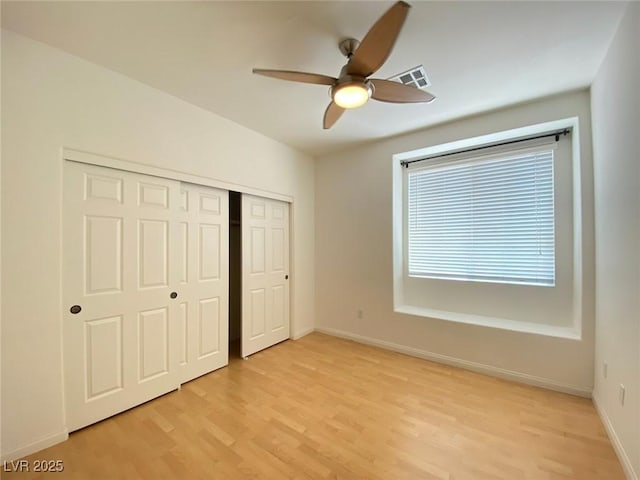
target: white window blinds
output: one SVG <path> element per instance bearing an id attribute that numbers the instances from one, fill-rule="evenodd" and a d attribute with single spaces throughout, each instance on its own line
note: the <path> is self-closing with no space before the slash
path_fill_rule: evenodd
<path id="1" fill-rule="evenodd" d="M 545 285 L 555 285 L 554 210 L 553 177 L 553 147 L 548 145 L 534 150 L 512 151 L 488 157 L 478 157 L 407 169 L 408 221 L 408 271 L 410 276 Z"/>

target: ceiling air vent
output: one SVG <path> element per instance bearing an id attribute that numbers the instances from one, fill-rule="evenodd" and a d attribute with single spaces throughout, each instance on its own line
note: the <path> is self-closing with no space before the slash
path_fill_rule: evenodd
<path id="1" fill-rule="evenodd" d="M 398 82 L 406 85 L 410 85 L 420 89 L 424 89 L 431 85 L 431 84 L 422 65 L 419 65 L 407 71 L 397 75 L 389 78 L 389 80 Z"/>

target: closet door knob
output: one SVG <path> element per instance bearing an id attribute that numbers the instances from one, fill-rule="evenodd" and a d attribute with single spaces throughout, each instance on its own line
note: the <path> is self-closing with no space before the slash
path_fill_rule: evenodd
<path id="1" fill-rule="evenodd" d="M 82 309 L 80 305 L 74 305 L 70 308 L 70 312 L 73 314 L 77 314 L 80 313 Z"/>
<path id="2" fill-rule="evenodd" d="M 290 275 L 285 275 L 285 280 L 288 280 L 289 276 Z"/>
<path id="3" fill-rule="evenodd" d="M 170 294 L 170 298 L 173 299 L 177 298 L 178 295 L 177 292 L 171 292 Z"/>

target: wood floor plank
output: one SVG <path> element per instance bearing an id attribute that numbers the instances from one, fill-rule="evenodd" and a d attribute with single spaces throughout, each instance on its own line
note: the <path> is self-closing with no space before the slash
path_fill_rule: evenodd
<path id="1" fill-rule="evenodd" d="M 247 362 L 233 357 L 229 366 L 185 384 L 180 391 L 176 391 L 70 435 L 70 440 L 25 458 L 32 463 L 37 459 L 63 460 L 65 469 L 63 473 L 3 472 L 2 479 L 198 479 L 258 479 L 481 480 L 550 479 L 611 480 L 624 479 L 623 471 L 590 400 L 502 380 L 313 332 L 299 341 L 288 341 L 252 356 Z"/>

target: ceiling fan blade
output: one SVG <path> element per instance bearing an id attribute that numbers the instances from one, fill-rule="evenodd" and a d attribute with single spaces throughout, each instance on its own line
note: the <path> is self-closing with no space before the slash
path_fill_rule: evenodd
<path id="1" fill-rule="evenodd" d="M 252 73 L 284 80 L 306 83 L 332 86 L 336 83 L 337 79 L 326 75 L 303 72 L 283 70 L 278 70 L 260 69 L 254 68 Z"/>
<path id="2" fill-rule="evenodd" d="M 436 96 L 412 86 L 399 83 L 394 81 L 379 79 L 371 79 L 374 89 L 373 93 L 371 97 L 376 100 L 384 102 L 397 103 L 428 103 L 434 100 Z"/>
<path id="3" fill-rule="evenodd" d="M 344 113 L 345 109 L 339 106 L 332 101 L 327 108 L 324 115 L 323 124 L 323 129 L 328 129 L 332 127 L 342 115 Z"/>
<path id="4" fill-rule="evenodd" d="M 347 68 L 349 74 L 366 77 L 372 74 L 382 66 L 389 56 L 395 43 L 409 11 L 410 5 L 402 1 L 398 1 L 377 21 L 365 36 L 354 54 L 350 59 Z"/>

